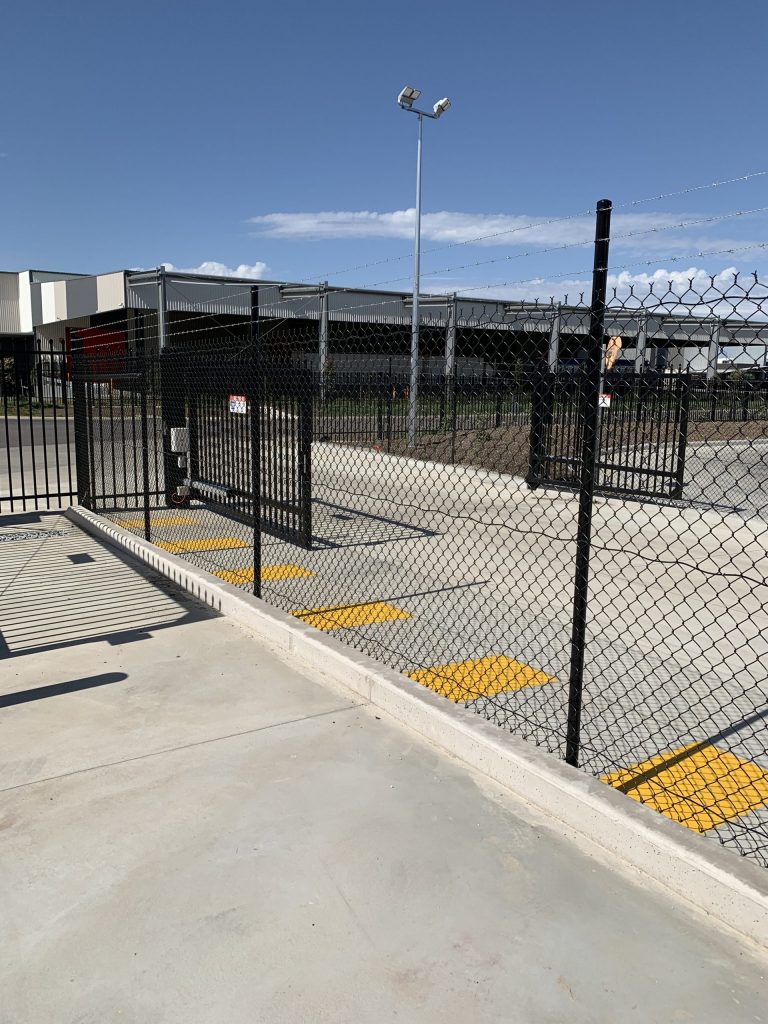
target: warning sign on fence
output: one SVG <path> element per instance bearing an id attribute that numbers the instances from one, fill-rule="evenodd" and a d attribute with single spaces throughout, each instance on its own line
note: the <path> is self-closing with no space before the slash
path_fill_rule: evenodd
<path id="1" fill-rule="evenodd" d="M 229 395 L 229 411 L 232 413 L 243 414 L 247 414 L 247 397 L 243 395 Z"/>
<path id="2" fill-rule="evenodd" d="M 612 395 L 608 393 L 602 393 L 599 397 L 599 408 L 610 408 Z"/>

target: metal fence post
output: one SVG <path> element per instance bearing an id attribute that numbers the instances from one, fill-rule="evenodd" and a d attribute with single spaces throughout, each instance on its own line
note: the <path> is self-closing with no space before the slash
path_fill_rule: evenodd
<path id="1" fill-rule="evenodd" d="M 166 285 L 166 273 L 162 266 L 157 268 L 157 314 L 161 411 L 163 442 L 163 462 L 166 506 L 171 507 L 189 504 L 178 489 L 184 485 L 186 473 L 178 464 L 178 453 L 174 452 L 171 440 L 171 428 L 186 425 L 186 411 L 184 389 L 184 367 L 181 363 L 180 353 L 172 351 L 168 344 Z"/>
<path id="2" fill-rule="evenodd" d="M 533 377 L 531 392 L 531 416 L 529 438 L 529 451 L 528 472 L 526 476 L 526 483 L 529 488 L 533 489 L 540 485 L 543 474 L 544 435 L 549 426 L 554 402 L 554 393 L 555 375 L 542 369 Z"/>
<path id="3" fill-rule="evenodd" d="M 298 454 L 299 468 L 299 498 L 300 504 L 299 543 L 309 551 L 312 547 L 312 446 L 313 432 L 312 409 L 312 396 L 308 381 L 300 381 L 300 390 L 298 398 L 299 428 Z"/>
<path id="4" fill-rule="evenodd" d="M 689 410 L 692 374 L 688 372 L 678 378 L 677 385 L 676 408 L 677 420 L 676 425 L 678 437 L 677 460 L 675 470 L 675 479 L 671 496 L 675 499 L 682 499 L 685 480 L 685 464 L 689 423 Z"/>
<path id="5" fill-rule="evenodd" d="M 502 420 L 502 382 L 500 377 L 496 376 L 494 379 L 495 399 L 494 420 L 494 426 L 497 428 L 501 426 Z"/>
<path id="6" fill-rule="evenodd" d="M 389 366 L 387 390 L 386 432 L 387 452 L 391 451 L 392 439 L 393 400 L 393 391 L 394 385 L 392 371 L 392 361 L 390 356 L 389 362 Z"/>
<path id="7" fill-rule="evenodd" d="M 329 304 L 328 281 L 323 281 L 320 285 L 319 296 L 320 300 L 318 352 L 320 401 L 323 406 L 326 401 L 326 384 L 328 357 L 329 329 Z"/>
<path id="8" fill-rule="evenodd" d="M 600 200 L 597 204 L 590 325 L 587 358 L 584 373 L 582 401 L 582 441 L 574 582 L 573 614 L 569 679 L 569 695 L 565 761 L 576 767 L 579 759 L 584 666 L 589 592 L 589 570 L 596 467 L 599 442 L 599 405 L 604 337 L 604 329 L 610 225 L 612 205 L 611 200 Z"/>
<path id="9" fill-rule="evenodd" d="M 261 507 L 262 503 L 261 492 L 261 399 L 262 389 L 259 328 L 259 285 L 253 285 L 251 290 L 250 337 L 251 382 L 250 409 L 251 486 L 251 496 L 253 515 L 253 592 L 256 597 L 262 597 L 261 577 L 262 563 L 261 538 L 262 518 Z"/>
<path id="10" fill-rule="evenodd" d="M 452 376 L 452 392 L 451 415 L 451 465 L 455 464 L 456 460 L 457 434 L 458 408 L 458 385 L 456 372 Z"/>
<path id="11" fill-rule="evenodd" d="M 144 536 L 147 541 L 151 541 L 151 522 L 149 492 L 150 486 L 149 455 L 148 410 L 148 393 L 152 371 L 151 355 L 146 351 L 145 343 L 144 318 L 142 314 L 136 330 L 137 341 L 141 342 L 141 352 L 134 357 L 141 360 L 141 371 L 138 376 L 140 387 L 140 419 L 141 441 Z"/>
<path id="12" fill-rule="evenodd" d="M 379 374 L 378 385 L 375 392 L 376 400 L 376 440 L 380 442 L 384 441 L 384 409 L 386 385 L 383 372 Z"/>
<path id="13" fill-rule="evenodd" d="M 71 355 L 72 371 L 73 420 L 74 432 L 77 498 L 78 504 L 87 508 L 91 507 L 90 445 L 88 387 L 85 377 L 84 354 L 74 347 L 78 343 L 73 341 Z"/>
<path id="14" fill-rule="evenodd" d="M 186 396 L 186 385 L 188 354 L 166 348 L 160 354 L 159 359 L 161 412 L 163 428 L 163 460 L 165 501 L 167 507 L 184 507 L 189 505 L 189 498 L 184 490 L 187 473 L 186 469 L 179 466 L 179 453 L 174 450 L 172 442 L 172 427 L 184 427 L 187 423 Z"/>
<path id="15" fill-rule="evenodd" d="M 151 522 L 149 496 L 149 459 L 147 399 L 148 381 L 147 355 L 142 355 L 142 364 L 140 391 L 140 419 L 142 462 L 143 519 L 144 523 L 144 536 L 147 541 L 151 541 Z"/>
<path id="16" fill-rule="evenodd" d="M 445 374 L 441 400 L 441 414 L 440 425 L 441 429 L 445 429 L 444 422 L 453 388 L 453 382 L 456 371 L 456 353 L 457 343 L 458 309 L 457 293 L 454 292 L 448 304 L 446 317 L 445 354 Z"/>

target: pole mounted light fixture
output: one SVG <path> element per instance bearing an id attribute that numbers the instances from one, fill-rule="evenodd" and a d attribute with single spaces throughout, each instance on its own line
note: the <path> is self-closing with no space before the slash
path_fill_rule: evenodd
<path id="1" fill-rule="evenodd" d="M 527 307 L 523 304 L 506 304 L 503 310 L 504 315 L 510 316 L 517 315 L 523 316 L 530 319 L 535 319 L 536 317 L 545 318 L 551 317 L 556 310 L 557 306 L 547 307 L 540 306 L 536 307 L 531 306 Z"/>
<path id="2" fill-rule="evenodd" d="M 420 90 L 415 89 L 409 86 L 405 86 L 398 96 L 398 103 L 403 107 L 410 109 L 415 101 L 418 99 L 421 94 Z"/>
<path id="3" fill-rule="evenodd" d="M 407 447 L 413 449 L 416 443 L 419 352 L 419 302 L 420 270 L 421 201 L 422 131 L 424 118 L 437 119 L 452 105 L 446 96 L 434 104 L 431 112 L 418 109 L 413 105 L 420 96 L 422 91 L 406 85 L 399 94 L 397 101 L 402 110 L 416 114 L 418 119 L 417 169 L 416 190 L 414 261 L 414 277 L 412 307 L 411 349 L 410 362 L 410 382 L 408 400 Z"/>
<path id="4" fill-rule="evenodd" d="M 326 282 L 315 285 L 279 285 L 278 288 L 281 298 L 296 298 L 311 297 L 319 295 L 328 290 L 328 286 Z"/>
<path id="5" fill-rule="evenodd" d="M 421 294 L 418 300 L 420 307 L 444 307 L 451 303 L 454 299 L 454 295 L 427 295 Z M 403 297 L 402 302 L 405 308 L 412 308 L 413 300 L 412 296 Z"/>

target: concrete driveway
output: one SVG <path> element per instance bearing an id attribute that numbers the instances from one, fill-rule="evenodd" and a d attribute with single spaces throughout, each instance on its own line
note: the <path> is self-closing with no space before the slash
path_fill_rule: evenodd
<path id="1" fill-rule="evenodd" d="M 529 489 L 517 478 L 321 443 L 313 447 L 314 545 L 312 552 L 264 535 L 263 564 L 294 570 L 265 578 L 264 599 L 284 610 L 393 607 L 404 613 L 398 617 L 372 617 L 337 630 L 340 638 L 407 675 L 461 662 L 505 656 L 548 676 L 547 684 L 492 693 L 466 701 L 471 709 L 562 756 L 565 745 L 578 497 L 569 493 Z M 703 743 L 768 773 L 768 713 L 764 712 L 768 678 L 768 528 L 763 520 L 694 507 L 601 499 L 595 502 L 582 739 L 582 766 L 599 777 L 631 768 L 689 745 Z M 250 528 L 202 507 L 180 512 L 156 510 L 151 540 L 234 583 L 252 562 Z M 702 820 L 701 827 L 767 864 L 768 812 L 763 799 L 740 803 L 718 826 Z M 115 522 L 141 534 L 143 516 L 116 511 Z"/>
<path id="2" fill-rule="evenodd" d="M 745 517 L 758 516 L 768 520 L 768 441 L 753 440 L 690 442 L 687 448 L 685 498 L 705 504 L 709 502 L 720 510 L 731 508 Z"/>
<path id="3" fill-rule="evenodd" d="M 709 923 L 568 842 L 555 827 L 498 787 L 348 694 L 301 675 L 170 584 L 52 515 L 3 522 L 0 624 L 5 642 L 0 699 L 3 756 L 0 801 L 2 958 L 0 962 L 0 1019 L 9 1024 L 80 1024 L 328 1022 L 582 1022 L 765 1021 L 765 964 Z"/>

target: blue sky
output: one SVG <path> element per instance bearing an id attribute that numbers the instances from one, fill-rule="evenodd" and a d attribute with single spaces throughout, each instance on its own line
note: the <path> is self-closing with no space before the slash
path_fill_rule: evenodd
<path id="1" fill-rule="evenodd" d="M 591 217 L 558 220 L 591 209 L 601 196 L 619 204 L 768 168 L 768 137 L 761 122 L 768 9 L 764 4 L 662 3 L 553 2 L 393 5 L 340 2 L 280 4 L 181 0 L 109 2 L 48 0 L 4 9 L 3 115 L 0 155 L 0 269 L 34 267 L 95 272 L 167 262 L 185 270 L 212 263 L 273 278 L 407 289 L 410 271 L 416 119 L 396 107 L 396 95 L 405 83 L 421 88 L 428 104 L 447 94 L 454 104 L 442 120 L 425 124 L 424 249 L 424 290 L 546 297 L 588 281 L 591 251 L 576 244 L 594 235 Z M 630 275 L 764 269 L 768 264 L 768 213 L 725 215 L 768 207 L 768 174 L 750 180 L 616 209 L 611 264 Z M 730 247 L 741 252 L 699 255 Z"/>

